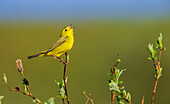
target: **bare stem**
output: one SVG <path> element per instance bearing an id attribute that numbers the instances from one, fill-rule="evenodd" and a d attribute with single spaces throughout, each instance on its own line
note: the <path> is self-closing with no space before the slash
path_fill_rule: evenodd
<path id="1" fill-rule="evenodd" d="M 65 63 L 65 61 L 59 57 L 54 55 L 54 58 L 55 56 L 58 60 L 59 58 L 59 61 L 63 63 L 64 65 L 68 63 Z"/>
<path id="2" fill-rule="evenodd" d="M 151 104 L 155 103 L 154 102 L 154 98 L 156 91 L 158 81 L 158 77 L 156 77 L 154 88 L 152 98 L 152 103 Z"/>
<path id="3" fill-rule="evenodd" d="M 25 86 L 26 84 L 26 88 L 28 92 L 29 93 L 26 93 L 17 87 L 15 89 L 11 89 L 9 85 L 7 83 L 5 84 L 8 88 L 10 91 L 16 91 L 28 96 L 32 97 L 37 103 L 42 104 L 38 99 L 33 96 L 29 88 L 29 83 L 26 79 L 23 72 L 24 69 L 22 63 L 20 59 L 17 59 L 16 64 L 18 70 L 21 74 L 23 78 L 24 84 Z"/>
<path id="4" fill-rule="evenodd" d="M 63 77 L 65 88 L 66 95 L 67 101 L 68 104 L 70 104 L 70 102 L 68 96 L 67 88 L 66 81 L 66 76 L 67 62 L 67 51 L 65 54 L 65 61 L 59 57 L 54 55 L 54 57 L 55 57 L 60 60 L 60 63 L 61 61 L 64 65 L 64 70 Z M 64 99 L 62 99 L 63 103 L 64 104 Z"/>
<path id="5" fill-rule="evenodd" d="M 28 85 L 26 85 L 26 88 L 30 95 L 32 96 L 32 94 L 30 90 Z M 25 78 L 24 73 L 22 72 L 20 72 L 23 78 L 24 80 Z"/>
<path id="6" fill-rule="evenodd" d="M 64 99 L 63 97 L 62 100 L 63 104 L 65 104 Z"/>
<path id="7" fill-rule="evenodd" d="M 94 103 L 93 99 L 89 98 L 91 97 L 91 95 L 90 93 L 88 97 L 85 92 L 86 91 L 83 91 L 83 95 L 87 98 L 86 104 L 88 104 L 89 100 L 91 103 L 91 104 L 95 104 Z"/>
<path id="8" fill-rule="evenodd" d="M 144 104 L 144 99 L 145 95 L 143 94 L 142 100 L 141 104 Z"/>
<path id="9" fill-rule="evenodd" d="M 113 104 L 115 96 L 115 95 L 114 93 L 113 95 L 114 91 L 111 91 L 111 104 Z"/>
<path id="10" fill-rule="evenodd" d="M 16 91 L 28 96 L 32 97 L 37 103 L 41 104 L 43 103 L 39 102 L 40 101 L 36 99 L 38 98 L 36 98 L 30 93 L 26 93 L 18 88 L 15 89 L 11 89 L 8 84 L 4 84 L 9 88 L 10 91 Z"/>
<path id="11" fill-rule="evenodd" d="M 159 58 L 159 63 L 161 59 L 162 49 L 160 49 Z"/>
<path id="12" fill-rule="evenodd" d="M 63 77 L 65 86 L 65 90 L 67 99 L 67 103 L 70 104 L 70 102 L 68 96 L 67 88 L 66 81 L 66 75 L 67 63 L 67 53 L 66 51 L 65 56 L 64 69 L 64 73 Z"/>
<path id="13" fill-rule="evenodd" d="M 66 76 L 67 62 L 67 51 L 65 54 L 65 61 L 61 58 L 57 56 L 53 55 L 55 58 L 60 59 L 58 60 L 64 64 L 64 69 L 63 78 L 65 87 L 65 91 L 66 95 L 67 103 L 70 104 L 70 102 L 68 96 L 67 88 L 66 81 Z M 63 104 L 65 104 L 64 98 L 62 98 L 62 100 Z"/>

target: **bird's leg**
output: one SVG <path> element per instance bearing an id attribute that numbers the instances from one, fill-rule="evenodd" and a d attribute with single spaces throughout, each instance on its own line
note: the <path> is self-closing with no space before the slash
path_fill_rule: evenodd
<path id="1" fill-rule="evenodd" d="M 53 55 L 55 58 L 59 59 L 59 62 L 61 62 L 65 65 L 66 65 L 66 61 L 65 63 L 64 60 L 57 56 Z"/>

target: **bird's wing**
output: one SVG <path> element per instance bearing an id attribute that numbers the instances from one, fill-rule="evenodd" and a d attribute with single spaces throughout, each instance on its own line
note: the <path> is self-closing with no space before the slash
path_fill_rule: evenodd
<path id="1" fill-rule="evenodd" d="M 61 45 L 66 42 L 66 41 L 68 37 L 69 36 L 62 36 L 64 37 L 60 37 L 60 38 L 57 42 L 53 44 L 53 46 L 48 49 L 45 54 L 46 54 L 51 51 L 55 49 L 57 47 Z"/>

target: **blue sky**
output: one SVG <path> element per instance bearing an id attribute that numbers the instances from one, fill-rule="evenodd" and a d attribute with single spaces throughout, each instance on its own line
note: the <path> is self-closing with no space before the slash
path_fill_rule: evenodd
<path id="1" fill-rule="evenodd" d="M 70 19 L 85 18 L 146 18 L 165 17 L 170 16 L 170 0 L 119 0 L 0 0 L 0 20 L 18 20 L 23 19 L 27 20 L 38 19 L 42 20 L 47 19 L 67 19 L 72 18 Z"/>

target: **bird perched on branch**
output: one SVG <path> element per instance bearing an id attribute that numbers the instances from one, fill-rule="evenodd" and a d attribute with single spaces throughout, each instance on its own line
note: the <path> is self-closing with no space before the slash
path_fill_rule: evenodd
<path id="1" fill-rule="evenodd" d="M 59 40 L 55 43 L 54 43 L 52 47 L 51 47 L 47 50 L 41 52 L 35 55 L 29 56 L 28 59 L 34 58 L 35 57 L 50 56 L 56 56 L 58 57 L 70 50 L 72 47 L 74 42 L 73 29 L 72 25 L 70 25 L 66 27 L 62 30 Z"/>

